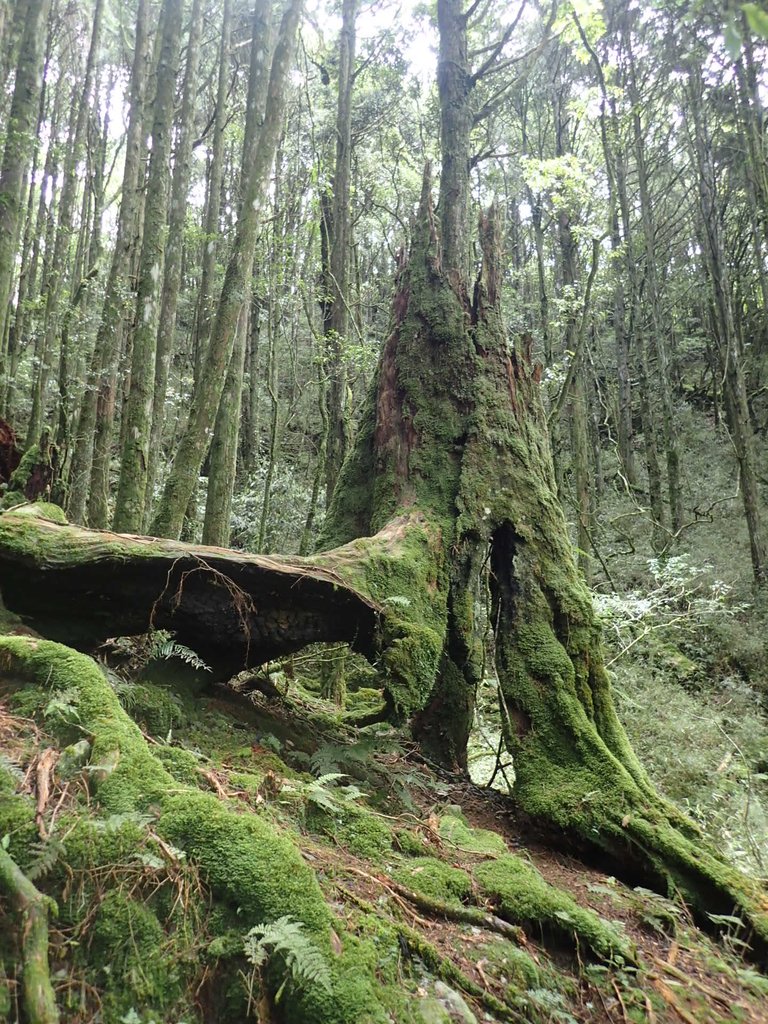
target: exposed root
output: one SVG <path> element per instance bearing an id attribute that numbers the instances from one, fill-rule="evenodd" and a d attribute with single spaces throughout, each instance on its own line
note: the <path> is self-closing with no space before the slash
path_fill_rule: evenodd
<path id="1" fill-rule="evenodd" d="M 347 864 L 345 869 L 375 882 L 390 890 L 421 910 L 429 914 L 462 923 L 468 924 L 494 932 L 516 943 L 526 942 L 523 929 L 479 908 L 454 904 L 416 892 L 389 878 L 385 879 L 361 871 Z"/>
<path id="2" fill-rule="evenodd" d="M 419 957 L 434 975 L 455 986 L 470 996 L 500 1020 L 513 1022 L 513 1024 L 525 1024 L 530 1019 L 510 1003 L 499 999 L 479 986 L 464 974 L 452 961 L 441 954 L 438 949 L 413 928 L 392 919 L 391 924 L 404 941 L 411 954 Z M 372 904 L 337 882 L 336 887 L 341 895 L 355 904 L 366 913 L 376 916 L 378 911 Z"/>
<path id="3" fill-rule="evenodd" d="M 59 1015 L 51 982 L 48 958 L 48 910 L 57 911 L 54 903 L 40 892 L 24 874 L 6 850 L 0 847 L 0 885 L 7 895 L 20 920 L 18 935 L 22 965 L 23 1003 L 28 1024 L 59 1024 Z"/>

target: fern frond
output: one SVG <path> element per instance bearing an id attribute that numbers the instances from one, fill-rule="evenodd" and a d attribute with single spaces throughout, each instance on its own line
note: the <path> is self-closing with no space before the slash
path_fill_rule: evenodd
<path id="1" fill-rule="evenodd" d="M 249 962 L 258 968 L 276 955 L 281 959 L 285 970 L 285 978 L 276 997 L 276 1002 L 288 981 L 300 990 L 313 986 L 322 986 L 327 992 L 331 992 L 331 976 L 328 964 L 320 951 L 303 931 L 304 925 L 288 916 L 284 916 L 269 924 L 260 924 L 251 929 L 244 942 L 244 951 Z"/>
<path id="2" fill-rule="evenodd" d="M 25 778 L 25 774 L 20 767 L 5 754 L 0 753 L 0 771 L 4 771 L 15 779 L 19 783 L 23 782 Z"/>
<path id="3" fill-rule="evenodd" d="M 27 877 L 32 881 L 45 877 L 55 866 L 65 851 L 64 845 L 56 836 L 51 836 L 46 840 L 36 844 L 34 848 L 34 860 L 26 872 Z"/>

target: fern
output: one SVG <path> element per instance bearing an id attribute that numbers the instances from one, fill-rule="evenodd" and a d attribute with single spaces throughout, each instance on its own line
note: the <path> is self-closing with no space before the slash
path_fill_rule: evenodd
<path id="1" fill-rule="evenodd" d="M 47 704 L 43 712 L 44 717 L 56 720 L 62 725 L 70 725 L 78 723 L 80 719 L 77 703 L 79 692 L 76 688 L 70 688 L 55 695 Z"/>
<path id="2" fill-rule="evenodd" d="M 149 649 L 149 660 L 170 660 L 175 658 L 196 669 L 211 672 L 211 667 L 204 662 L 195 651 L 188 647 L 175 641 L 173 633 L 165 630 L 160 630 L 151 634 Z"/>
<path id="3" fill-rule="evenodd" d="M 335 772 L 326 774 L 303 787 L 303 794 L 307 800 L 324 810 L 334 813 L 338 811 L 340 803 L 339 798 L 327 788 L 329 784 L 347 777 L 342 773 Z"/>
<path id="4" fill-rule="evenodd" d="M 45 841 L 35 844 L 34 851 L 34 860 L 26 873 L 28 878 L 32 881 L 45 877 L 55 866 L 65 851 L 64 845 L 57 837 L 51 836 Z"/>
<path id="5" fill-rule="evenodd" d="M 302 923 L 286 915 L 269 924 L 260 924 L 251 929 L 244 941 L 244 951 L 248 960 L 257 970 L 275 956 L 279 956 L 285 971 L 285 976 L 275 997 L 277 1003 L 289 982 L 299 990 L 318 985 L 327 991 L 331 992 L 331 976 L 329 966 L 321 953 L 304 932 Z"/>
<path id="6" fill-rule="evenodd" d="M 380 753 L 385 749 L 377 738 L 370 737 L 353 744 L 341 744 L 325 743 L 320 746 L 310 759 L 310 766 L 313 773 L 319 776 L 331 773 L 337 773 L 342 766 L 362 765 L 371 761 L 375 753 Z"/>
<path id="7" fill-rule="evenodd" d="M 4 771 L 18 782 L 23 783 L 25 775 L 21 768 L 5 754 L 0 753 L 0 771 Z"/>
<path id="8" fill-rule="evenodd" d="M 113 814 L 106 818 L 102 819 L 96 818 L 92 820 L 92 824 L 95 829 L 101 832 L 111 833 L 119 831 L 126 824 L 131 823 L 142 829 L 152 822 L 152 817 L 136 811 L 129 811 L 131 812 L 118 813 Z"/>

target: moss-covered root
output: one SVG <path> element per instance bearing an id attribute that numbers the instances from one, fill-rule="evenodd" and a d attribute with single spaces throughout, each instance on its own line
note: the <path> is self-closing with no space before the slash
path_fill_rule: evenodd
<path id="1" fill-rule="evenodd" d="M 6 850 L 0 847 L 0 887 L 5 893 L 20 918 L 19 939 L 22 964 L 23 1002 L 27 1024 L 59 1024 L 59 1015 L 51 982 L 48 959 L 48 912 L 51 901 L 41 893 L 24 874 Z"/>
<path id="2" fill-rule="evenodd" d="M 399 921 L 391 921 L 392 925 L 411 954 L 420 959 L 435 976 L 449 983 L 473 998 L 498 1020 L 515 1022 L 513 1024 L 523 1024 L 530 1019 L 509 1003 L 501 1001 L 471 980 L 450 960 L 442 955 L 434 945 L 427 941 L 421 933 Z M 337 888 L 344 898 L 352 902 L 365 912 L 377 918 L 379 913 L 372 904 L 345 887 L 337 884 Z M 525 1003 L 524 993 L 520 993 L 521 1006 Z"/>
<path id="3" fill-rule="evenodd" d="M 573 638 L 570 650 L 564 647 L 543 614 L 539 626 L 520 625 L 497 643 L 497 661 L 509 714 L 505 740 L 514 757 L 517 776 L 514 796 L 520 808 L 535 821 L 555 828 L 578 848 L 590 847 L 599 850 L 603 864 L 651 887 L 666 887 L 669 895 L 683 897 L 702 926 L 712 927 L 712 915 L 740 916 L 746 925 L 744 937 L 751 945 L 751 959 L 768 963 L 768 895 L 762 886 L 727 864 L 712 850 L 696 825 L 660 796 L 633 768 L 635 759 L 618 724 L 612 729 L 607 715 L 597 715 L 598 706 L 610 706 L 609 682 L 604 671 L 594 666 L 585 667 L 579 676 L 580 658 Z"/>
<path id="4" fill-rule="evenodd" d="M 182 848 L 197 863 L 216 900 L 231 908 L 240 908 L 245 929 L 287 915 L 303 923 L 311 940 L 328 960 L 334 983 L 332 994 L 287 989 L 280 1002 L 291 1024 L 380 1022 L 385 1016 L 374 994 L 373 975 L 359 964 L 353 938 L 348 939 L 340 956 L 333 949 L 330 911 L 314 874 L 292 842 L 259 816 L 235 812 L 212 795 L 178 783 L 153 754 L 135 723 L 128 717 L 98 666 L 91 659 L 57 643 L 23 637 L 0 637 L 0 675 L 19 682 L 30 682 L 68 693 L 68 700 L 76 706 L 79 728 L 91 735 L 91 763 L 99 768 L 89 774 L 97 785 L 97 801 L 112 814 L 151 810 L 158 815 L 157 830 L 162 837 Z"/>
<path id="5" fill-rule="evenodd" d="M 530 928 L 539 926 L 549 940 L 583 943 L 600 958 L 610 960 L 620 956 L 624 961 L 635 962 L 635 952 L 630 942 L 616 927 L 603 920 L 590 910 L 581 907 L 566 893 L 549 884 L 532 865 L 515 856 L 506 855 L 495 860 L 479 864 L 474 870 L 474 878 L 482 894 L 497 904 L 499 914 L 507 920 Z"/>

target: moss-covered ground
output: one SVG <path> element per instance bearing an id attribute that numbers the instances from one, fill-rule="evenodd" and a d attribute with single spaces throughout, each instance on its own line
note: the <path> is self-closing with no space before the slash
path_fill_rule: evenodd
<path id="1" fill-rule="evenodd" d="M 0 636 L 0 837 L 6 850 L 57 908 L 50 914 L 50 970 L 62 1022 L 131 1022 L 386 1022 L 429 1024 L 461 1020 L 580 1021 L 762 1021 L 766 981 L 740 964 L 735 934 L 733 948 L 713 945 L 692 926 L 683 907 L 546 852 L 510 822 L 500 795 L 433 773 L 407 741 L 388 728 L 353 729 L 342 710 L 316 697 L 312 658 L 291 678 L 276 699 L 200 690 L 197 682 L 165 665 L 143 665 L 139 677 L 120 676 L 80 654 L 36 638 Z M 0 904 L 0 1021 L 21 1020 L 17 922 L 5 902 Z M 264 937 L 259 964 L 246 956 L 246 936 L 253 927 L 273 925 L 273 944 Z M 363 694 L 364 705 L 376 704 L 375 691 Z"/>

